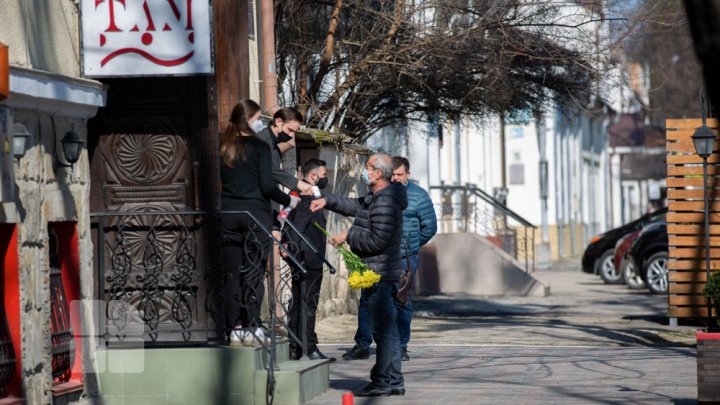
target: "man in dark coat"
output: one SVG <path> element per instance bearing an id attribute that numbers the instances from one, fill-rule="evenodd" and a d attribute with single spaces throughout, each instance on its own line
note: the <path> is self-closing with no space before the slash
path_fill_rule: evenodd
<path id="1" fill-rule="evenodd" d="M 293 273 L 292 290 L 292 301 L 289 311 L 289 327 L 295 336 L 302 339 L 303 335 L 301 328 L 303 312 L 302 303 L 303 297 L 307 305 L 305 309 L 306 321 L 305 336 L 307 340 L 307 357 L 314 360 L 325 359 L 335 362 L 335 358 L 325 356 L 317 347 L 318 339 L 315 330 L 316 315 L 323 277 L 323 268 L 326 249 L 326 235 L 313 224 L 317 222 L 322 228 L 326 228 L 326 219 L 323 211 L 312 212 L 309 207 L 313 199 L 313 191 L 301 192 L 301 199 L 297 206 L 291 211 L 288 218 L 317 250 L 318 254 L 293 231 L 285 229 L 282 241 L 288 243 L 288 247 L 301 262 L 307 271 L 307 275 L 303 275 L 293 262 L 288 261 Z M 322 160 L 313 158 L 304 163 L 302 170 L 303 177 L 300 181 L 320 189 L 325 188 L 328 184 L 326 162 Z M 290 357 L 296 359 L 301 357 L 301 349 L 295 341 L 291 339 L 290 346 Z M 305 292 L 301 288 L 301 282 L 304 278 L 305 284 Z"/>
<path id="2" fill-rule="evenodd" d="M 403 271 L 407 271 L 408 265 L 414 276 L 417 271 L 419 260 L 418 255 L 420 248 L 428 242 L 435 234 L 437 230 L 437 222 L 432 200 L 426 191 L 419 186 L 409 181 L 410 169 L 410 163 L 406 158 L 396 155 L 393 159 L 393 176 L 392 181 L 402 183 L 407 188 L 408 205 L 403 212 L 403 245 L 401 246 Z M 369 358 L 369 348 L 372 343 L 371 331 L 367 319 L 367 312 L 366 303 L 361 301 L 358 310 L 358 327 L 354 338 L 356 345 L 342 356 L 345 360 L 365 359 Z M 404 362 L 410 359 L 407 349 L 410 338 L 412 314 L 412 303 L 413 287 L 405 304 L 397 303 L 398 309 L 397 317 L 400 336 L 401 357 Z"/>
<path id="3" fill-rule="evenodd" d="M 367 196 L 357 199 L 353 199 L 332 195 L 311 202 L 311 210 L 316 211 L 322 208 L 326 208 L 342 215 L 355 217 L 353 224 L 348 231 L 342 232 L 330 238 L 330 243 L 336 246 L 346 241 L 351 250 L 363 259 L 367 265 L 381 276 L 381 280 L 373 286 L 362 290 L 361 297 L 367 304 L 369 321 L 377 347 L 376 362 L 371 372 L 371 382 L 354 395 L 362 396 L 405 395 L 403 376 L 401 370 L 401 356 L 395 295 L 402 270 L 400 246 L 403 234 L 403 210 L 408 206 L 406 189 L 401 183 L 391 183 L 393 171 L 393 162 L 391 157 L 385 154 L 374 154 L 368 160 L 362 174 L 363 181 L 370 186 L 371 191 Z"/>

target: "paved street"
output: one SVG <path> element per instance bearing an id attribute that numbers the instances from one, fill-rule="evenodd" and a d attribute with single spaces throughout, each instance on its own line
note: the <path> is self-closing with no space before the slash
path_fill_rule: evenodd
<path id="1" fill-rule="evenodd" d="M 424 297 L 417 300 L 409 362 L 403 362 L 407 393 L 405 397 L 365 399 L 355 397 L 355 404 L 408 404 L 579 403 L 695 403 L 696 385 L 694 326 L 669 327 L 664 316 L 665 297 L 653 296 L 642 291 L 632 291 L 623 286 L 606 286 L 598 277 L 582 273 L 577 262 L 559 263 L 553 270 L 538 273 L 538 277 L 551 284 L 551 297 Z M 375 357 L 361 361 L 339 361 L 331 365 L 331 390 L 311 402 L 315 404 L 340 404 L 342 393 L 362 387 L 367 381 Z M 322 320 L 318 326 L 318 334 L 325 343 L 321 347 L 326 354 L 338 357 L 352 345 L 355 317 L 339 316 Z"/>

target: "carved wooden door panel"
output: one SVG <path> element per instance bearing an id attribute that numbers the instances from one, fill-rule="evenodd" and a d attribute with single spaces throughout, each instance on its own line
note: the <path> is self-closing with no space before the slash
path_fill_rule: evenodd
<path id="1" fill-rule="evenodd" d="M 206 127 L 207 100 L 204 78 L 109 79 L 108 103 L 89 124 L 89 149 L 91 156 L 91 204 L 94 221 L 98 297 L 107 304 L 105 336 L 106 343 L 137 341 L 141 335 L 145 343 L 194 342 L 207 340 L 207 317 L 204 310 L 204 295 L 203 278 L 196 265 L 204 261 L 198 217 L 180 213 L 198 209 L 197 204 L 195 169 L 199 166 L 193 152 L 193 142 L 202 137 L 202 128 Z"/>

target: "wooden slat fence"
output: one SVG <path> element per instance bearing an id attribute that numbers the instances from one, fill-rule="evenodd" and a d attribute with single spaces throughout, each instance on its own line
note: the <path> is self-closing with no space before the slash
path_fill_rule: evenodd
<path id="1" fill-rule="evenodd" d="M 707 315 L 707 308 L 701 293 L 706 279 L 705 269 L 703 175 L 702 160 L 696 153 L 691 137 L 695 130 L 702 125 L 701 119 L 672 119 L 666 121 L 667 175 L 668 201 L 669 212 L 667 216 L 669 244 L 668 279 L 669 279 L 668 316 L 674 318 L 703 317 Z M 720 269 L 720 152 L 720 141 L 715 142 L 715 151 L 708 159 L 708 190 L 710 210 L 710 245 L 711 269 Z M 718 123 L 717 119 L 707 119 L 707 126 L 714 130 L 717 137 Z"/>

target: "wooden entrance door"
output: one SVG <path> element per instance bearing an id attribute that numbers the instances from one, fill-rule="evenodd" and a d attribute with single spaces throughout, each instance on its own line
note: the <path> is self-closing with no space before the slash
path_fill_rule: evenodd
<path id="1" fill-rule="evenodd" d="M 91 162 L 91 208 L 94 220 L 98 298 L 106 302 L 107 327 L 104 331 L 106 342 L 136 340 L 141 334 L 147 343 L 188 342 L 206 341 L 208 328 L 204 305 L 205 288 L 200 264 L 204 259 L 198 216 L 180 213 L 201 209 L 197 186 L 201 155 L 195 146 L 207 131 L 207 79 L 203 77 L 108 79 L 108 103 L 89 124 L 89 150 Z"/>

